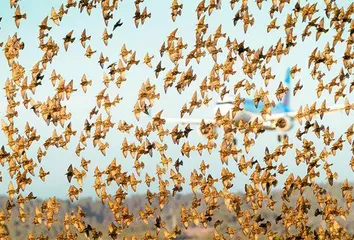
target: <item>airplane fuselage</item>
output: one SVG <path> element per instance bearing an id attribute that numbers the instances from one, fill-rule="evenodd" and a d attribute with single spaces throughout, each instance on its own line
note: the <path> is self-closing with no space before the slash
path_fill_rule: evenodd
<path id="1" fill-rule="evenodd" d="M 264 107 L 264 103 L 260 101 L 257 107 L 256 107 L 252 99 L 245 99 L 245 102 L 240 106 L 244 109 L 235 115 L 234 119 L 237 125 L 241 118 L 245 122 L 251 121 L 257 117 L 262 120 L 261 111 Z M 285 121 L 287 126 L 284 130 L 286 131 L 290 130 L 293 125 L 292 120 L 285 115 L 291 110 L 288 107 L 280 102 L 273 107 L 272 108 L 272 115 L 277 115 L 281 119 Z M 221 101 L 217 102 L 214 111 L 214 116 L 218 110 L 222 116 L 232 112 L 232 108 L 234 107 L 233 101 L 226 99 L 225 101 Z M 268 129 L 272 129 L 272 123 L 268 122 L 263 122 Z M 273 128 L 280 130 L 283 128 L 279 127 L 277 128 Z"/>

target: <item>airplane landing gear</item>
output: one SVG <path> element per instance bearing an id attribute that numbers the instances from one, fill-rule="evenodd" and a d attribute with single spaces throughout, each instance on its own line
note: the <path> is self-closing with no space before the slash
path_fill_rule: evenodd
<path id="1" fill-rule="evenodd" d="M 278 137 L 278 142 L 282 142 L 283 140 L 288 138 L 287 134 L 279 134 Z"/>

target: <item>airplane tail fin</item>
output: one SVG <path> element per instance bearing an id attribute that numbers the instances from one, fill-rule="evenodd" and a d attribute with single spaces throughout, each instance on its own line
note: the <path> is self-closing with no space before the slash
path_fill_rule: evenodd
<path id="1" fill-rule="evenodd" d="M 286 72 L 285 80 L 285 84 L 286 84 L 289 90 L 286 94 L 283 99 L 283 106 L 287 107 L 286 108 L 286 111 L 290 111 L 290 99 L 291 91 L 291 87 L 290 82 L 291 84 L 290 68 L 288 68 Z"/>

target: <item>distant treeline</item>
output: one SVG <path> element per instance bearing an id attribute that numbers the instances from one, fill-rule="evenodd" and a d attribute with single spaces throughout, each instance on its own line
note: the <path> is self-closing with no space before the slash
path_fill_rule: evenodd
<path id="1" fill-rule="evenodd" d="M 10 233 L 11 239 L 27 239 L 28 234 L 31 232 L 38 237 L 41 232 L 50 239 L 54 239 L 58 234 L 64 230 L 63 221 L 65 213 L 76 212 L 78 204 L 86 214 L 85 222 L 98 230 L 103 232 L 103 239 L 110 239 L 107 233 L 107 228 L 109 223 L 114 222 L 114 218 L 107 204 L 102 204 L 101 200 L 90 198 L 80 198 L 80 200 L 73 203 L 68 200 L 63 200 L 57 199 L 60 204 L 60 209 L 56 218 L 59 220 L 53 224 L 50 230 L 46 229 L 44 224 L 36 226 L 32 223 L 35 207 L 41 207 L 43 199 L 35 199 L 25 204 L 25 211 L 30 212 L 30 216 L 26 218 L 26 223 L 22 224 L 18 216 L 17 205 L 12 211 L 12 215 L 11 220 L 5 223 Z M 227 210 L 222 200 L 220 200 L 220 208 L 215 211 L 215 214 L 206 229 L 202 225 L 196 226 L 191 222 L 186 230 L 181 221 L 180 206 L 190 207 L 194 196 L 193 194 L 177 194 L 173 197 L 169 197 L 169 202 L 162 211 L 157 210 L 157 214 L 161 216 L 162 221 L 166 223 L 166 229 L 171 231 L 176 223 L 181 230 L 180 239 L 211 239 L 214 234 L 214 224 L 217 220 L 222 221 L 222 225 L 216 226 L 219 233 L 226 234 L 226 228 L 229 227 L 239 230 L 240 226 L 234 213 Z M 155 219 L 149 219 L 148 225 L 139 219 L 139 210 L 143 210 L 148 201 L 145 199 L 145 195 L 134 195 L 128 197 L 124 202 L 132 212 L 138 221 L 131 224 L 128 228 L 123 230 L 122 236 L 131 236 L 142 237 L 145 232 L 150 231 L 155 233 Z M 272 224 L 272 230 L 280 236 L 284 233 L 283 225 L 276 220 L 281 211 L 281 204 L 276 204 L 273 212 L 265 204 L 260 212 L 262 218 L 265 223 L 268 221 Z M 309 218 L 308 225 L 312 230 L 319 226 L 326 227 L 325 222 L 320 215 L 315 216 L 314 212 L 319 208 L 316 198 L 311 192 L 305 190 L 303 197 L 309 200 L 311 204 L 311 208 L 308 214 Z M 345 206 L 345 202 L 341 195 L 341 183 L 325 188 L 331 193 L 332 197 L 337 198 L 339 206 Z M 342 226 L 346 226 L 348 232 L 354 234 L 354 215 L 352 210 L 346 221 L 340 221 Z M 8 199 L 5 195 L 0 198 L 0 204 L 1 210 L 5 208 Z M 277 191 L 272 193 L 273 199 L 280 202 L 281 192 Z M 294 207 L 296 206 L 296 196 L 293 196 L 288 205 Z M 242 197 L 244 194 L 239 194 L 243 202 L 243 210 L 250 207 Z M 198 212 L 202 212 L 206 209 L 202 202 L 201 206 L 197 208 Z M 241 231 L 238 236 L 245 239 Z M 196 195 L 197 198 L 202 199 L 201 195 Z M 161 231 L 159 236 L 163 237 L 163 232 Z M 154 202 L 151 206 L 158 207 Z M 83 236 L 78 239 L 85 239 Z"/>

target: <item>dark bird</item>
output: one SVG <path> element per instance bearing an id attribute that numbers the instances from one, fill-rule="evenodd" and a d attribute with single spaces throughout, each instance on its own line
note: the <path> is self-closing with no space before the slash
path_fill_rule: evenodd
<path id="1" fill-rule="evenodd" d="M 123 25 L 123 21 L 122 23 L 120 18 L 118 21 L 118 22 L 115 23 L 113 28 L 113 32 L 117 27 L 121 27 Z"/>
<path id="2" fill-rule="evenodd" d="M 41 73 L 38 73 L 36 77 L 36 80 L 43 80 L 44 76 L 45 75 L 41 75 Z"/>
<path id="3" fill-rule="evenodd" d="M 72 178 L 74 174 L 72 166 L 72 165 L 71 163 L 67 170 L 67 173 L 64 175 L 66 175 L 69 182 L 70 183 Z"/>

